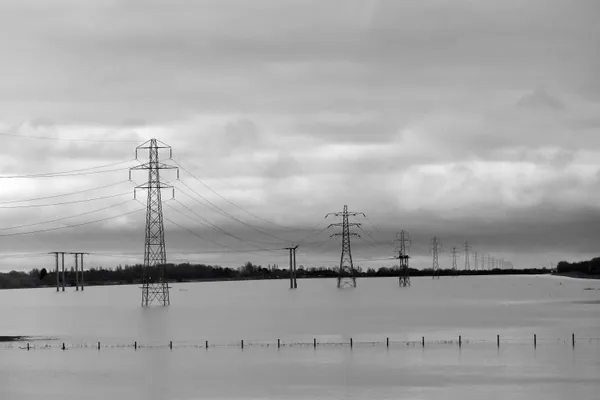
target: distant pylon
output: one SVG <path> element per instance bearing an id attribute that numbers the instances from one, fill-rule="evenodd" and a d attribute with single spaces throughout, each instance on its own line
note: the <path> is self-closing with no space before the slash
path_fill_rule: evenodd
<path id="1" fill-rule="evenodd" d="M 470 260 L 469 253 L 471 249 L 471 247 L 468 242 L 469 241 L 465 241 L 465 245 L 464 249 L 465 253 L 465 270 L 468 271 L 470 270 Z"/>
<path id="2" fill-rule="evenodd" d="M 474 252 L 474 270 L 478 271 L 478 253 L 476 252 Z"/>
<path id="3" fill-rule="evenodd" d="M 338 217 L 342 216 L 342 223 L 330 224 L 328 228 L 335 226 L 342 227 L 342 233 L 335 233 L 330 236 L 342 236 L 342 247 L 340 263 L 337 281 L 337 288 L 348 286 L 356 287 L 356 275 L 352 259 L 350 237 L 355 236 L 361 237 L 356 233 L 350 232 L 350 226 L 359 226 L 362 224 L 356 223 L 349 223 L 349 216 L 354 216 L 361 214 L 366 217 L 365 213 L 352 212 L 348 212 L 347 205 L 344 205 L 343 212 L 331 213 L 327 214 L 325 218 L 331 215 Z"/>
<path id="4" fill-rule="evenodd" d="M 452 257 L 452 273 L 453 277 L 457 276 L 457 263 L 458 253 L 456 249 L 456 247 L 453 247 L 451 255 Z"/>
<path id="5" fill-rule="evenodd" d="M 489 253 L 488 255 L 488 269 L 490 270 L 494 269 L 493 263 L 493 259 L 491 255 Z"/>
<path id="6" fill-rule="evenodd" d="M 438 237 L 434 236 L 432 239 L 433 264 L 432 267 L 432 278 L 435 279 L 439 279 L 439 264 L 438 253 L 441 247 L 441 245 L 440 241 Z"/>
<path id="7" fill-rule="evenodd" d="M 169 149 L 169 159 L 172 155 L 171 147 L 155 139 L 151 139 L 136 148 L 136 160 L 138 156 L 138 151 L 147 149 L 149 153 L 148 162 L 137 166 L 130 169 L 130 180 L 132 170 L 148 170 L 148 181 L 134 189 L 134 198 L 136 194 L 135 189 L 147 189 L 147 203 L 144 260 L 142 282 L 142 306 L 149 306 L 155 301 L 164 306 L 170 305 L 169 288 L 164 269 L 167 262 L 164 234 L 164 227 L 161 194 L 162 189 L 169 188 L 174 190 L 172 186 L 160 181 L 160 170 L 167 169 L 176 169 L 179 179 L 179 168 L 160 162 L 159 149 Z"/>
<path id="8" fill-rule="evenodd" d="M 396 250 L 398 251 L 399 269 L 399 286 L 402 287 L 410 286 L 409 257 L 407 251 L 410 246 L 410 242 L 409 235 L 407 231 L 402 230 L 401 232 L 397 234 L 397 238 L 395 241 L 397 244 Z"/>

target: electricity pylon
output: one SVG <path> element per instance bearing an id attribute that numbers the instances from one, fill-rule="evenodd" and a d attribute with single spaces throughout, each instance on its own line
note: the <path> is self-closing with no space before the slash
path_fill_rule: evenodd
<path id="1" fill-rule="evenodd" d="M 289 269 L 290 273 L 290 289 L 297 289 L 297 281 L 296 272 L 297 274 L 296 265 L 296 249 L 298 248 L 298 244 L 294 247 L 288 247 L 283 249 L 288 250 L 289 250 L 289 259 L 290 265 Z"/>
<path id="2" fill-rule="evenodd" d="M 474 270 L 478 271 L 478 252 L 474 252 Z"/>
<path id="3" fill-rule="evenodd" d="M 438 252 L 441 248 L 441 244 L 439 238 L 434 236 L 432 239 L 433 264 L 432 267 L 432 279 L 439 279 L 439 265 Z"/>
<path id="4" fill-rule="evenodd" d="M 407 251 L 410 246 L 410 242 L 409 235 L 407 231 L 402 230 L 401 232 L 396 235 L 397 239 L 395 241 L 397 245 L 395 250 L 398 252 L 399 268 L 399 286 L 402 287 L 411 286 L 410 280 L 409 261 L 410 257 L 407 255 Z"/>
<path id="5" fill-rule="evenodd" d="M 493 262 L 494 260 L 490 254 L 488 254 L 488 268 L 489 270 L 493 270 L 494 268 Z"/>
<path id="6" fill-rule="evenodd" d="M 459 256 L 455 246 L 453 247 L 451 255 L 452 257 L 452 273 L 453 277 L 456 277 L 457 275 L 457 259 Z"/>
<path id="7" fill-rule="evenodd" d="M 464 249 L 465 253 L 465 270 L 468 271 L 470 270 L 470 262 L 469 251 L 471 250 L 471 246 L 469 245 L 468 241 L 465 241 L 465 245 Z"/>
<path id="8" fill-rule="evenodd" d="M 329 213 L 324 217 L 326 218 L 330 215 L 337 217 L 342 217 L 342 223 L 330 224 L 328 228 L 335 226 L 342 227 L 342 233 L 336 233 L 331 235 L 330 237 L 337 236 L 342 236 L 342 247 L 337 286 L 339 288 L 347 286 L 351 286 L 356 287 L 356 278 L 355 271 L 352 259 L 350 237 L 353 236 L 361 237 L 356 233 L 350 231 L 350 226 L 355 226 L 359 227 L 361 223 L 349 223 L 349 217 L 358 215 L 360 214 L 366 217 L 365 213 L 355 212 L 349 212 L 347 209 L 347 205 L 344 205 L 343 212 Z"/>
<path id="9" fill-rule="evenodd" d="M 134 189 L 134 199 L 136 195 L 136 189 L 143 189 L 147 191 L 147 203 L 144 260 L 142 282 L 142 306 L 149 306 L 155 301 L 164 306 L 170 305 L 169 288 L 164 271 L 167 261 L 164 234 L 164 229 L 161 190 L 168 188 L 174 191 L 174 187 L 160 180 L 160 170 L 169 169 L 177 169 L 177 178 L 179 178 L 179 171 L 177 167 L 162 163 L 159 158 L 159 149 L 169 149 L 169 159 L 173 156 L 171 147 L 155 139 L 151 139 L 136 148 L 136 161 L 138 157 L 138 150 L 149 150 L 148 162 L 139 165 L 130 169 L 130 181 L 132 170 L 148 170 L 148 181 Z"/>

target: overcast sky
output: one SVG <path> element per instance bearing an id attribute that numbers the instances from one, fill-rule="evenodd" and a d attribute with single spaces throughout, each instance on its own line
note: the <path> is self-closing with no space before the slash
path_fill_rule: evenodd
<path id="1" fill-rule="evenodd" d="M 74 228 L 24 234 L 112 217 L 145 207 L 133 198 L 133 183 L 126 182 L 136 146 L 153 137 L 173 146 L 173 158 L 201 181 L 182 170 L 174 198 L 164 206 L 168 260 L 238 266 L 245 262 L 287 265 L 286 251 L 276 250 L 302 240 L 297 264 L 334 266 L 340 255 L 339 240 L 328 238 L 336 229 L 321 230 L 336 219 L 323 217 L 344 207 L 366 213 L 359 239 L 353 242 L 353 256 L 362 267 L 388 265 L 396 232 L 405 229 L 411 233 L 413 265 L 422 268 L 431 266 L 430 238 L 437 234 L 443 244 L 440 267 L 450 267 L 449 251 L 468 240 L 475 251 L 512 261 L 518 267 L 537 267 L 562 260 L 580 260 L 599 255 L 600 207 L 599 173 L 600 145 L 600 5 L 596 0 L 406 1 L 245 1 L 61 1 L 1 0 L 0 5 L 0 132 L 2 136 L 0 175 L 9 176 L 72 170 L 124 162 L 104 169 L 111 172 L 63 177 L 2 178 L 0 184 L 0 270 L 53 266 L 49 251 L 91 251 L 88 266 L 125 264 L 143 260 L 144 211 Z M 111 185 L 71 196 L 16 203 L 7 202 L 64 194 Z M 244 241 L 214 231 L 196 222 L 202 217 Z M 140 171 L 131 176 L 137 184 L 146 178 Z M 27 206 L 62 202 L 69 203 L 36 208 Z M 176 173 L 167 171 L 164 180 L 176 179 Z"/>

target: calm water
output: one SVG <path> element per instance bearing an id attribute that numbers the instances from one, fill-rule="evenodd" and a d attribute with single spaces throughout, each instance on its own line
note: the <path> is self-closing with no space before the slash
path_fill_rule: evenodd
<path id="1" fill-rule="evenodd" d="M 173 284 L 170 308 L 140 308 L 140 290 L 135 286 L 89 287 L 82 293 L 70 288 L 58 294 L 52 289 L 0 291 L 0 335 L 24 335 L 57 339 L 33 342 L 37 349 L 28 352 L 18 348 L 25 343 L 0 345 L 0 399 L 105 399 L 258 399 L 269 398 L 294 399 L 379 399 L 398 398 L 431 399 L 506 399 L 598 399 L 600 382 L 600 281 L 582 280 L 544 276 L 506 277 L 413 278 L 411 288 L 398 288 L 396 279 L 361 279 L 357 289 L 336 290 L 334 280 L 301 280 L 297 291 L 289 291 L 286 281 L 228 282 Z M 321 343 L 347 343 L 351 336 L 357 344 L 351 350 L 349 346 L 299 346 L 276 349 L 277 337 L 285 343 L 312 343 L 313 336 Z M 137 340 L 141 344 L 163 346 L 135 350 L 126 346 Z M 195 346 L 204 344 L 205 339 L 219 347 L 206 350 Z M 464 340 L 461 350 L 453 343 L 460 334 Z M 410 341 L 420 341 L 423 335 L 427 341 L 425 349 Z M 63 341 L 71 347 L 65 353 L 57 349 Z M 538 334 L 537 350 L 532 347 L 532 333 Z M 573 331 L 578 339 L 574 350 L 570 342 Z M 496 348 L 496 334 L 501 334 L 501 349 Z M 386 336 L 393 340 L 389 350 L 384 344 Z M 102 351 L 93 350 L 97 341 L 102 341 Z M 171 340 L 175 344 L 172 352 L 164 346 Z M 243 351 L 238 347 L 241 338 L 247 343 Z"/>

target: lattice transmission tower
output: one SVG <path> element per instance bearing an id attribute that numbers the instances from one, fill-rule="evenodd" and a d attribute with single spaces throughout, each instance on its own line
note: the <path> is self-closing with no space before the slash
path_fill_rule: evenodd
<path id="1" fill-rule="evenodd" d="M 453 248 L 451 253 L 452 261 L 452 276 L 455 277 L 456 277 L 458 272 L 457 261 L 457 260 L 459 256 L 455 246 Z"/>
<path id="2" fill-rule="evenodd" d="M 439 256 L 438 254 L 441 248 L 441 244 L 439 238 L 437 237 L 433 237 L 432 240 L 433 266 L 432 264 L 432 279 L 439 279 Z"/>
<path id="3" fill-rule="evenodd" d="M 135 199 L 137 189 L 143 189 L 147 191 L 147 204 L 146 219 L 144 260 L 142 282 L 142 306 L 149 306 L 155 301 L 164 306 L 170 305 L 169 288 L 165 275 L 165 266 L 167 260 L 164 233 L 163 212 L 162 207 L 161 190 L 167 188 L 172 189 L 174 194 L 174 187 L 160 180 L 160 171 L 167 169 L 176 169 L 179 179 L 179 168 L 161 162 L 159 156 L 160 149 L 169 149 L 169 159 L 173 156 L 171 147 L 155 139 L 151 139 L 136 148 L 136 161 L 138 157 L 138 150 L 148 150 L 148 162 L 139 165 L 130 169 L 130 180 L 132 170 L 148 170 L 148 181 L 135 187 L 134 192 Z"/>
<path id="4" fill-rule="evenodd" d="M 474 252 L 474 270 L 478 271 L 478 260 L 479 260 L 478 256 L 478 252 Z"/>
<path id="5" fill-rule="evenodd" d="M 471 249 L 471 247 L 468 242 L 469 241 L 465 241 L 464 249 L 465 253 L 465 271 L 469 271 L 470 269 L 470 260 L 469 253 Z"/>
<path id="6" fill-rule="evenodd" d="M 329 224 L 328 228 L 335 226 L 342 228 L 342 232 L 333 234 L 329 237 L 338 236 L 342 236 L 342 246 L 340 263 L 337 281 L 337 287 L 339 288 L 349 286 L 356 287 L 356 272 L 353 264 L 351 250 L 351 244 L 350 237 L 353 236 L 361 237 L 356 233 L 350 231 L 350 227 L 355 226 L 360 227 L 360 223 L 349 223 L 349 217 L 359 215 L 367 216 L 363 213 L 357 212 L 349 212 L 346 205 L 344 205 L 343 212 L 329 213 L 324 217 L 326 218 L 331 215 L 338 217 L 342 217 L 342 223 Z"/>
<path id="7" fill-rule="evenodd" d="M 396 244 L 396 250 L 398 253 L 397 259 L 399 260 L 399 286 L 402 287 L 410 286 L 411 284 L 410 280 L 409 261 L 409 257 L 407 253 L 410 246 L 410 242 L 409 233 L 403 230 L 399 233 L 397 233 L 395 242 Z"/>

